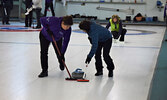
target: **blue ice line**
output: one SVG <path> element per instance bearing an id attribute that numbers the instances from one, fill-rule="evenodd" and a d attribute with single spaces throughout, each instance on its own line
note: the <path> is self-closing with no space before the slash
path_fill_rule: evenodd
<path id="1" fill-rule="evenodd" d="M 111 47 L 122 48 L 144 48 L 149 49 L 147 48 L 152 49 L 160 49 L 160 47 L 144 47 L 138 46 L 140 47 L 134 46 L 113 46 Z M 35 45 L 39 45 L 41 43 L 32 43 L 18 42 L 0 42 L 1 44 L 5 43 L 12 44 L 22 44 Z M 91 45 L 81 44 L 68 44 L 71 46 L 89 46 Z"/>

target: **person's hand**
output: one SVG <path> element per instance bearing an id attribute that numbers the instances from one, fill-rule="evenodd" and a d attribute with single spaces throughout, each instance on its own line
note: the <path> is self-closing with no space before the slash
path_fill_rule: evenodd
<path id="1" fill-rule="evenodd" d="M 32 6 L 33 10 L 35 7 L 33 3 Z"/>
<path id="2" fill-rule="evenodd" d="M 87 57 L 85 63 L 88 64 L 90 63 L 91 59 L 90 57 Z"/>
<path id="3" fill-rule="evenodd" d="M 59 54 L 58 58 L 62 63 L 62 59 L 64 62 L 65 60 L 64 54 L 61 54 L 61 57 Z"/>
<path id="4" fill-rule="evenodd" d="M 62 58 L 60 59 L 65 60 L 64 54 L 62 52 L 61 57 Z"/>

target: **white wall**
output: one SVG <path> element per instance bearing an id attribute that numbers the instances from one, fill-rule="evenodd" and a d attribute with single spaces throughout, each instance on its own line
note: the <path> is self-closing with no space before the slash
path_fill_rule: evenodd
<path id="1" fill-rule="evenodd" d="M 55 11 L 55 15 L 58 17 L 64 16 L 67 15 L 67 6 L 63 6 L 63 3 L 59 2 L 56 3 Z"/>
<path id="2" fill-rule="evenodd" d="M 85 15 L 94 16 L 98 16 L 98 19 L 105 19 L 106 17 L 110 17 L 114 14 L 118 14 L 121 18 L 121 19 L 125 19 L 126 16 L 130 16 L 125 13 L 121 12 L 108 11 L 96 10 L 96 7 L 101 6 L 99 7 L 104 7 L 120 9 L 128 9 L 129 7 L 135 10 L 134 15 L 129 15 L 133 18 L 137 13 L 141 13 L 142 15 L 146 15 L 145 14 L 149 17 L 156 16 L 158 16 L 158 19 L 162 21 L 163 19 L 163 10 L 165 9 L 162 9 L 161 13 L 158 8 L 156 6 L 156 1 L 158 0 L 143 0 L 147 3 L 145 4 L 109 4 L 111 3 L 107 4 L 93 3 L 86 3 L 85 6 L 81 6 L 81 4 L 79 3 L 68 3 L 67 7 L 66 12 L 68 15 L 72 14 L 76 14 L 78 13 L 82 15 L 84 14 Z M 113 1 L 117 2 L 116 1 L 120 2 L 122 0 L 113 0 Z M 165 3 L 166 0 L 160 0 L 164 3 Z M 139 1 L 141 0 L 137 0 L 137 2 Z M 124 0 L 127 1 L 129 0 Z M 132 3 L 132 0 L 131 1 Z"/>

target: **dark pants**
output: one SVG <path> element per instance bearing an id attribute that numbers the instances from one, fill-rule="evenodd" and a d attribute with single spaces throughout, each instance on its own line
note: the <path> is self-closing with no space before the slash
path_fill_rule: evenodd
<path id="1" fill-rule="evenodd" d="M 33 11 L 29 12 L 29 14 L 25 16 L 25 26 L 27 27 L 31 27 L 32 23 L 32 12 Z"/>
<path id="2" fill-rule="evenodd" d="M 166 16 L 165 20 L 166 28 L 167 26 L 167 18 Z"/>
<path id="3" fill-rule="evenodd" d="M 41 32 L 40 33 L 39 37 L 40 39 L 40 47 L 41 51 L 40 52 L 41 56 L 40 54 L 41 62 L 42 71 L 44 71 L 44 72 L 48 70 L 48 49 L 51 42 L 46 39 L 45 38 Z M 61 62 L 61 57 L 60 57 L 56 48 L 56 47 L 52 41 L 52 44 L 54 48 L 56 54 L 59 62 L 61 66 L 62 64 L 63 66 L 62 60 Z M 62 44 L 62 39 L 58 40 L 60 41 L 56 41 L 59 49 L 61 52 Z"/>
<path id="4" fill-rule="evenodd" d="M 120 35 L 119 32 L 116 31 L 112 31 L 112 34 L 114 39 L 118 39 L 120 37 L 120 41 L 124 41 L 124 38 L 127 31 L 126 29 L 122 29 L 122 31 Z M 121 36 L 121 37 L 120 37 Z"/>
<path id="5" fill-rule="evenodd" d="M 33 10 L 36 12 L 37 25 L 37 27 L 41 27 L 40 16 L 41 18 L 41 8 L 37 8 Z"/>
<path id="6" fill-rule="evenodd" d="M 50 3 L 45 3 L 45 5 L 44 16 L 48 15 L 47 14 L 47 9 L 50 7 L 52 14 L 52 16 L 56 16 L 55 15 L 53 7 L 53 3 L 52 2 Z"/>
<path id="7" fill-rule="evenodd" d="M 108 40 L 104 42 L 100 42 L 98 43 L 98 47 L 96 51 L 95 58 L 96 61 L 95 64 L 97 72 L 99 72 L 103 71 L 103 68 L 101 56 L 102 48 L 103 50 L 103 57 L 105 62 L 107 66 L 107 69 L 110 71 L 114 70 L 114 66 L 113 61 L 109 54 L 110 52 L 110 51 L 112 44 L 112 39 L 113 38 L 109 39 Z"/>
<path id="8" fill-rule="evenodd" d="M 11 9 L 10 7 L 3 7 L 3 11 L 2 22 L 4 25 L 5 23 L 8 24 L 9 22 L 9 21 Z"/>

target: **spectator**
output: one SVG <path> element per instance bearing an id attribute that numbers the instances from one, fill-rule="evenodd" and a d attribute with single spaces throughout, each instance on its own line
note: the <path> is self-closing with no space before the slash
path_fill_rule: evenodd
<path id="1" fill-rule="evenodd" d="M 127 31 L 126 29 L 123 29 L 122 25 L 122 21 L 120 19 L 118 15 L 113 15 L 106 27 L 108 29 L 110 26 L 111 28 L 111 32 L 113 36 L 115 43 L 119 37 L 120 37 L 119 41 L 122 42 L 124 42 L 124 38 Z"/>
<path id="2" fill-rule="evenodd" d="M 3 24 L 5 24 L 10 25 L 9 21 L 10 17 L 10 13 L 13 8 L 13 0 L 1 0 L 1 2 L 3 10 L 2 23 Z"/>
<path id="3" fill-rule="evenodd" d="M 167 27 L 167 2 L 166 2 L 164 10 L 164 20 L 166 24 Z"/>
<path id="4" fill-rule="evenodd" d="M 32 6 L 34 11 L 36 12 L 37 25 L 36 28 L 37 29 L 41 28 L 41 24 L 40 20 L 42 7 L 42 0 L 32 0 L 33 4 Z"/>
<path id="5" fill-rule="evenodd" d="M 45 0 L 45 5 L 44 16 L 48 15 L 47 14 L 47 11 L 49 7 L 50 7 L 52 14 L 52 16 L 55 16 L 53 5 L 53 0 Z"/>
<path id="6" fill-rule="evenodd" d="M 32 12 L 31 10 L 28 14 L 28 15 L 25 16 L 25 27 L 31 27 L 32 21 Z M 25 1 L 26 7 L 26 9 L 28 9 L 32 7 L 32 0 L 27 0 Z"/>

